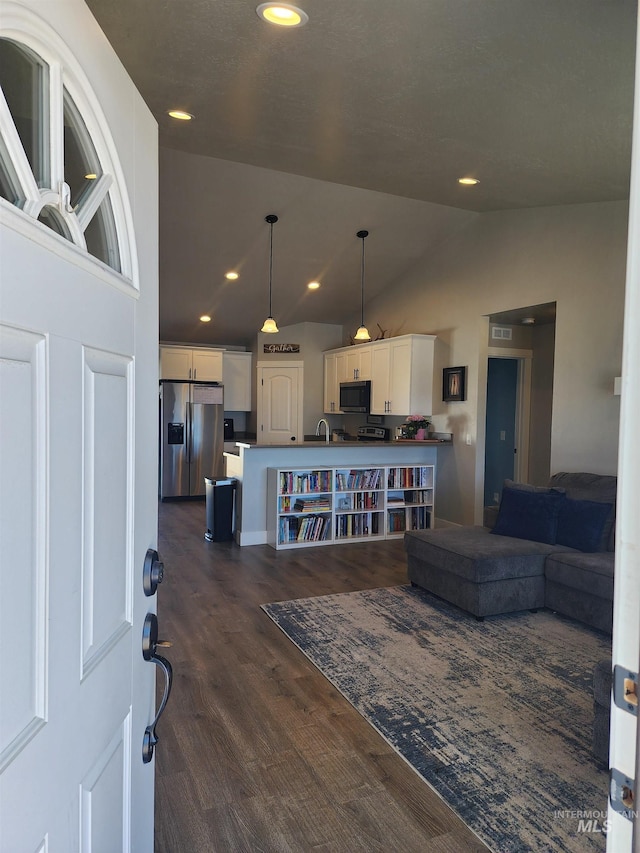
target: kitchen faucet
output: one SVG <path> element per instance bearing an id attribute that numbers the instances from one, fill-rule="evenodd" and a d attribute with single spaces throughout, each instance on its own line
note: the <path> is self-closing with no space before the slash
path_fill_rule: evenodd
<path id="1" fill-rule="evenodd" d="M 325 431 L 325 437 L 326 443 L 329 443 L 329 424 L 327 420 L 322 417 L 317 423 L 315 435 L 319 437 L 321 435 L 320 428 L 324 423 Z"/>

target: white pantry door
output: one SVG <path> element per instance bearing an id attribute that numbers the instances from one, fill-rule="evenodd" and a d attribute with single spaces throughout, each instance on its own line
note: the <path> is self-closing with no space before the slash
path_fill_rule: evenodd
<path id="1" fill-rule="evenodd" d="M 1 853 L 120 853 L 149 853 L 153 848 L 153 763 L 142 766 L 144 727 L 154 718 L 154 665 L 143 661 L 141 646 L 142 621 L 147 608 L 142 585 L 142 567 L 146 550 L 155 540 L 155 478 L 147 476 L 135 449 L 155 442 L 157 409 L 141 415 L 135 408 L 136 388 L 155 387 L 157 358 L 138 357 L 155 331 L 142 318 L 136 293 L 65 259 L 10 228 L 1 227 L 0 422 L 0 846 Z"/>
<path id="2" fill-rule="evenodd" d="M 285 362 L 267 366 L 258 365 L 258 384 L 257 441 L 261 444 L 291 444 L 303 441 L 303 365 L 298 362 Z"/>

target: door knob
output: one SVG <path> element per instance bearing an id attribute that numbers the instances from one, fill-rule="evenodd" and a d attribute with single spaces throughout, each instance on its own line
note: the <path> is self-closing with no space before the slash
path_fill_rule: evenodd
<path id="1" fill-rule="evenodd" d="M 142 651 L 144 660 L 156 664 L 163 672 L 165 676 L 165 684 L 162 699 L 154 719 L 152 723 L 146 727 L 143 738 L 142 757 L 145 764 L 152 760 L 155 746 L 159 740 L 156 731 L 156 727 L 168 701 L 172 685 L 172 668 L 170 662 L 156 652 L 157 648 L 171 646 L 170 642 L 158 640 L 158 624 L 157 615 L 148 612 L 143 623 L 142 644 Z"/>
<path id="2" fill-rule="evenodd" d="M 158 552 L 152 549 L 148 549 L 146 553 L 143 568 L 143 586 L 144 592 L 147 597 L 154 595 L 157 589 L 158 584 L 162 582 L 164 574 L 164 566 L 159 557 Z"/>

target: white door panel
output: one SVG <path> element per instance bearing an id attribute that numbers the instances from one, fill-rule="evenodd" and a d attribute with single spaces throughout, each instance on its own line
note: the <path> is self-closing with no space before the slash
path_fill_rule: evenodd
<path id="1" fill-rule="evenodd" d="M 262 444 L 287 444 L 302 441 L 303 369 L 299 363 L 283 363 L 282 365 L 265 367 L 258 365 L 259 408 L 258 413 L 258 442 Z"/>
<path id="2" fill-rule="evenodd" d="M 144 661 L 141 648 L 142 623 L 147 610 L 155 611 L 155 599 L 143 596 L 142 569 L 145 553 L 157 540 L 157 252 L 156 129 L 133 88 L 124 78 L 110 82 L 114 103 L 130 105 L 114 122 L 114 131 L 135 144 L 127 152 L 127 170 L 133 192 L 136 228 L 147 230 L 133 266 L 140 269 L 140 290 L 37 223 L 25 223 L 25 214 L 0 203 L 0 542 L 0 853 L 78 853 L 151 853 L 153 846 L 153 764 L 142 764 L 144 729 L 155 717 L 155 666 Z M 50 12 L 61 30 L 91 21 L 88 11 L 80 3 L 40 5 L 43 16 Z M 100 36 L 102 50 L 93 52 L 103 74 L 92 70 L 103 82 L 109 78 L 111 52 Z M 46 20 L 38 21 L 38 33 L 47 33 Z M 81 52 L 92 48 L 75 38 Z M 91 29 L 89 42 L 100 35 Z"/>
<path id="3" fill-rule="evenodd" d="M 0 770 L 4 769 L 44 723 L 46 712 L 46 653 L 47 649 L 46 612 L 46 591 L 47 575 L 45 527 L 42 523 L 46 496 L 47 470 L 45 418 L 46 382 L 45 355 L 46 341 L 44 336 L 4 327 L 0 339 L 0 393 L 13 401 L 11 406 L 0 405 L 0 448 L 4 448 L 1 455 L 0 508 L 0 540 L 2 544 L 0 563 L 0 649 L 12 649 L 9 660 L 3 666 L 0 687 Z M 20 514 L 13 511 L 15 506 L 22 508 Z"/>

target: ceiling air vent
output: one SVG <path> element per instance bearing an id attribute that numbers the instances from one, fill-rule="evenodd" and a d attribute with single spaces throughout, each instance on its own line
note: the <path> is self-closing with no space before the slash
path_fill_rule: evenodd
<path id="1" fill-rule="evenodd" d="M 512 329 L 509 327 L 492 326 L 492 334 L 491 336 L 493 340 L 512 340 Z"/>

